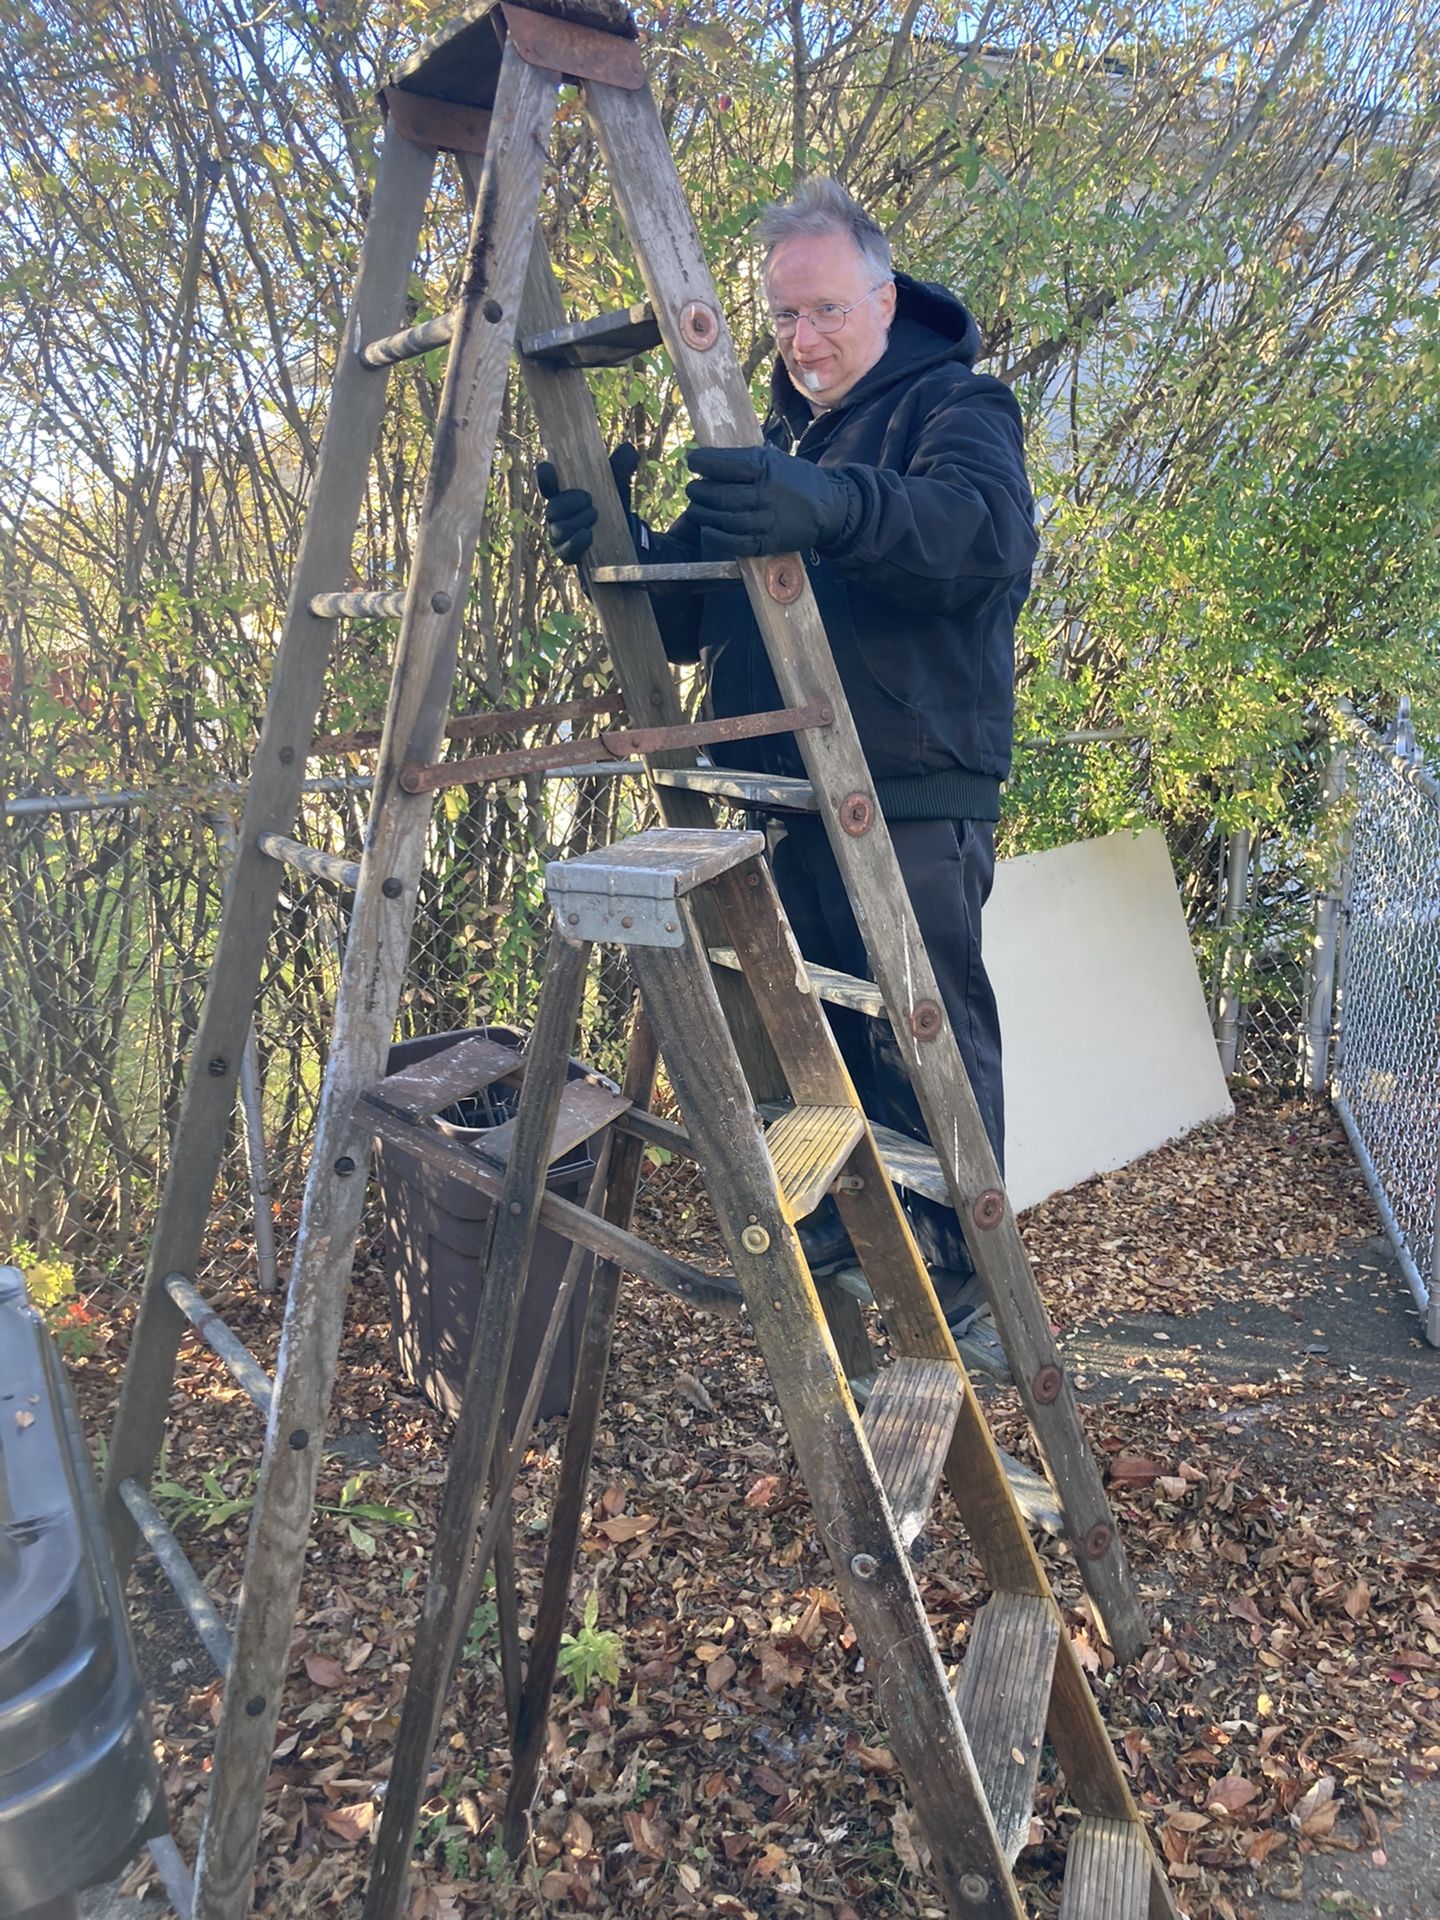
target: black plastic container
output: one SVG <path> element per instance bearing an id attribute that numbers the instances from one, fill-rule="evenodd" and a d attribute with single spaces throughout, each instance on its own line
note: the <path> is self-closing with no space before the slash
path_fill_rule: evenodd
<path id="1" fill-rule="evenodd" d="M 88 1455 L 53 1343 L 16 1269 L 0 1267 L 0 1916 L 64 1910 L 67 1895 L 113 1874 L 147 1838 L 167 1830 L 145 1706 Z"/>
<path id="2" fill-rule="evenodd" d="M 488 1197 L 453 1174 L 432 1168 L 402 1146 L 386 1141 L 377 1143 L 375 1167 L 384 1213 L 385 1272 L 397 1358 L 403 1375 L 442 1413 L 457 1416 L 474 1335 L 481 1280 L 479 1263 L 492 1206 Z M 570 1243 L 541 1225 L 537 1232 L 506 1389 L 506 1420 L 514 1426 L 570 1251 Z M 593 1257 L 587 1254 L 538 1407 L 541 1418 L 569 1410 Z M 453 1140 L 479 1145 L 490 1129 L 514 1115 L 516 1087 L 501 1081 L 478 1098 L 444 1110 L 432 1124 Z M 497 1025 L 400 1042 L 389 1053 L 388 1071 L 394 1073 L 478 1033 L 518 1049 L 521 1036 Z M 600 1136 L 550 1169 L 547 1190 L 580 1205 L 587 1191 Z M 568 1078 L 585 1078 L 591 1070 L 572 1058 Z"/>

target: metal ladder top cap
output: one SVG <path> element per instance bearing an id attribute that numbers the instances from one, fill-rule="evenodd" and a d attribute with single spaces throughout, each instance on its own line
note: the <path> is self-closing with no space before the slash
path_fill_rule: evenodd
<path id="1" fill-rule="evenodd" d="M 621 892 L 640 898 L 675 899 L 764 851 L 764 836 L 759 832 L 661 827 L 647 830 L 620 842 L 547 867 L 547 891 L 558 900 L 586 894 L 610 895 Z"/>
<path id="2" fill-rule="evenodd" d="M 473 0 L 441 32 L 425 42 L 411 58 L 394 71 L 385 85 L 406 92 L 488 109 L 493 106 L 503 47 L 490 17 L 509 11 L 497 0 Z M 632 43 L 636 37 L 635 23 L 627 7 L 618 0 L 529 0 L 521 12 L 543 15 L 556 24 L 591 29 Z"/>
<path id="3" fill-rule="evenodd" d="M 674 907 L 681 897 L 722 873 L 764 852 L 764 836 L 756 831 L 654 828 L 614 845 L 566 861 L 551 863 L 546 870 L 546 893 L 564 932 L 574 939 L 672 947 L 684 945 L 685 933 Z"/>

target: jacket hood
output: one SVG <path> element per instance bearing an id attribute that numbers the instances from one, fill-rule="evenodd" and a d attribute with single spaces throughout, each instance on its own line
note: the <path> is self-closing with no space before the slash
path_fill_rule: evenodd
<path id="1" fill-rule="evenodd" d="M 955 360 L 969 369 L 981 351 L 980 330 L 971 312 L 953 292 L 938 283 L 917 280 L 902 272 L 896 272 L 897 307 L 886 350 L 880 361 L 836 404 L 839 410 L 944 361 Z M 797 434 L 812 417 L 808 402 L 794 387 L 778 354 L 772 371 L 771 400 L 773 414 L 781 416 Z"/>

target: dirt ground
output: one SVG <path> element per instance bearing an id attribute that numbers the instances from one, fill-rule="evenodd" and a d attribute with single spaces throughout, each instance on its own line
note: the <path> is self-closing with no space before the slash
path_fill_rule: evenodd
<path id="1" fill-rule="evenodd" d="M 1066 1559 L 1045 1545 L 1070 1630 L 1183 1908 L 1195 1920 L 1269 1920 L 1289 1914 L 1432 1920 L 1440 1911 L 1435 1815 L 1440 1794 L 1440 1432 L 1434 1396 L 1440 1357 L 1424 1345 L 1339 1129 L 1326 1108 L 1250 1096 L 1227 1121 L 1034 1210 L 1022 1223 L 1155 1630 L 1153 1645 L 1131 1669 L 1117 1671 Z M 939 1914 L 915 1831 L 748 1331 L 634 1289 L 626 1298 L 575 1593 L 595 1592 L 597 1630 L 615 1635 L 616 1679 L 557 1691 L 532 1856 L 512 1865 L 495 1844 L 507 1764 L 491 1607 L 476 1616 L 417 1857 L 412 1917 L 725 1914 L 834 1920 Z M 257 1912 L 356 1915 L 398 1712 L 444 1460 L 444 1424 L 394 1377 L 383 1283 L 372 1258 L 359 1268 L 332 1431 L 346 1451 L 328 1462 L 265 1815 Z M 257 1439 L 253 1418 L 205 1350 L 186 1347 L 164 1475 L 177 1528 L 220 1595 L 236 1590 Z M 181 1847 L 193 1854 L 218 1691 L 168 1592 L 142 1560 L 132 1592 Z M 984 1589 L 952 1513 L 940 1504 L 918 1572 L 945 1657 L 958 1660 Z M 643 1229 L 692 1259 L 720 1261 L 708 1208 L 691 1175 L 674 1165 L 655 1170 L 642 1196 Z M 1052 1920 L 1072 1809 L 1062 1780 L 1045 1772 L 1021 1872 L 1035 1920 Z M 522 1613 L 532 1602 L 563 1423 L 538 1429 L 515 1503 Z M 107 1426 L 127 1330 L 118 1309 L 76 1379 L 93 1430 Z M 263 1358 L 273 1354 L 276 1310 L 239 1280 L 219 1304 Z M 1002 1443 L 1034 1458 L 1014 1395 L 985 1394 Z M 143 1866 L 123 1886 L 130 1897 L 147 1891 Z"/>

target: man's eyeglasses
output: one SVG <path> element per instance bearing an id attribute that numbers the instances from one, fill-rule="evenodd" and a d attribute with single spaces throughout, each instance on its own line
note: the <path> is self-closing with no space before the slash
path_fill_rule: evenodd
<path id="1" fill-rule="evenodd" d="M 888 279 L 874 285 L 855 302 L 845 305 L 829 302 L 822 303 L 807 311 L 783 310 L 771 313 L 770 320 L 776 339 L 783 340 L 793 337 L 802 318 L 807 321 L 815 332 L 822 334 L 833 334 L 842 329 L 848 315 L 884 286 L 891 284 Z"/>

